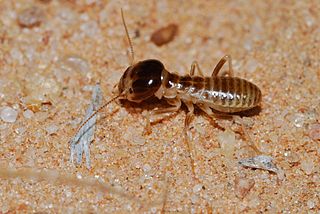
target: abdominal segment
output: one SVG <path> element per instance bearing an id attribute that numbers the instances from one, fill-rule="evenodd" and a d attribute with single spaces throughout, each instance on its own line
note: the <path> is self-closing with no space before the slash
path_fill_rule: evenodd
<path id="1" fill-rule="evenodd" d="M 257 86 L 250 82 L 246 80 L 240 78 L 232 77 L 213 77 L 183 76 L 178 78 L 174 78 L 175 82 L 174 85 L 180 95 L 181 100 L 191 101 L 195 104 L 200 104 L 207 105 L 212 108 L 219 111 L 228 113 L 244 111 L 252 108 L 260 104 L 261 98 L 261 91 Z"/>

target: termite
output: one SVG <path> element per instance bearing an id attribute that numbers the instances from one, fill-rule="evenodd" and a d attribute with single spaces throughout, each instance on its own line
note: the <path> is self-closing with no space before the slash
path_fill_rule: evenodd
<path id="1" fill-rule="evenodd" d="M 98 109 L 86 120 L 81 124 L 77 130 L 77 134 L 83 126 L 95 115 L 112 102 L 118 99 L 125 99 L 132 102 L 139 103 L 148 99 L 154 96 L 160 100 L 164 98 L 171 107 L 164 109 L 158 109 L 152 110 L 151 115 L 168 113 L 178 111 L 184 102 L 188 110 L 184 124 L 184 134 L 188 147 L 191 159 L 193 172 L 194 170 L 194 164 L 192 156 L 193 149 L 188 138 L 188 129 L 194 114 L 194 107 L 195 105 L 211 117 L 215 118 L 217 114 L 211 110 L 217 111 L 219 115 L 223 114 L 236 113 L 251 109 L 258 106 L 261 102 L 262 97 L 261 90 L 253 83 L 247 80 L 233 76 L 232 61 L 230 55 L 225 55 L 218 63 L 213 70 L 211 76 L 205 78 L 196 60 L 192 64 L 188 75 L 180 75 L 169 72 L 159 60 L 153 59 L 148 59 L 134 63 L 134 57 L 133 46 L 127 28 L 122 9 L 121 15 L 126 34 L 130 47 L 132 60 L 131 64 L 125 71 L 118 84 L 118 94 Z M 221 69 L 226 62 L 228 62 L 228 70 L 225 76 L 218 76 Z M 196 69 L 200 75 L 195 75 Z"/>

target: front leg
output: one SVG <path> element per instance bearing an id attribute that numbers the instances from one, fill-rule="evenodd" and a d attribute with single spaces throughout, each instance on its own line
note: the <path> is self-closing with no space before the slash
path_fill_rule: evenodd
<path id="1" fill-rule="evenodd" d="M 181 105 L 181 100 L 177 98 L 173 99 L 167 99 L 168 104 L 172 105 L 172 107 L 165 108 L 161 109 L 155 109 L 150 112 L 151 113 L 147 112 L 146 117 L 146 123 L 145 130 L 145 134 L 149 134 L 152 132 L 151 129 L 151 123 L 155 123 L 153 122 L 158 121 L 160 120 L 155 120 L 154 116 L 157 116 L 157 118 L 162 115 L 163 116 L 166 114 L 176 112 L 180 109 Z"/>

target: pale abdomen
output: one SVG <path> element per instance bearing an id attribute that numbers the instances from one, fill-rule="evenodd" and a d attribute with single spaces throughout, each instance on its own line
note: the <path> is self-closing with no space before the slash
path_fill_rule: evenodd
<path id="1" fill-rule="evenodd" d="M 261 100 L 261 91 L 257 86 L 250 82 L 246 80 L 240 78 L 234 77 L 212 77 L 184 76 L 180 77 L 174 74 L 171 74 L 171 85 L 177 89 L 179 95 L 182 100 L 191 101 L 195 104 L 202 104 L 207 105 L 212 108 L 221 112 L 230 113 L 234 112 L 238 112 L 250 109 L 260 104 Z"/>

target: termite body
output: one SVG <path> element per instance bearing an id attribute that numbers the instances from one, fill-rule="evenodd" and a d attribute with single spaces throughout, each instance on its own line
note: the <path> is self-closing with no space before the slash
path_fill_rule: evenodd
<path id="1" fill-rule="evenodd" d="M 122 10 L 121 11 L 122 19 L 131 50 L 132 63 L 125 71 L 118 84 L 118 94 L 98 109 L 88 118 L 81 124 L 77 131 L 77 135 L 82 128 L 91 118 L 116 99 L 125 99 L 134 102 L 139 103 L 154 96 L 160 99 L 164 99 L 172 106 L 162 109 L 156 109 L 151 112 L 151 115 L 160 114 L 178 111 L 183 103 L 187 106 L 188 112 L 185 119 L 184 128 L 185 139 L 187 143 L 190 155 L 195 156 L 193 147 L 188 138 L 188 128 L 191 122 L 194 111 L 194 104 L 207 114 L 212 117 L 223 114 L 236 113 L 251 109 L 259 105 L 261 101 L 261 90 L 254 84 L 244 79 L 233 77 L 232 63 L 230 55 L 225 55 L 218 63 L 212 72 L 211 76 L 205 77 L 202 73 L 197 62 L 192 63 L 189 74 L 180 76 L 174 73 L 169 72 L 159 60 L 153 59 L 149 59 L 134 63 L 134 56 L 132 43 L 126 26 Z M 226 75 L 217 76 L 221 69 L 226 62 L 228 62 L 229 68 Z M 150 129 L 150 118 L 148 117 L 146 129 Z M 191 165 L 194 174 L 194 162 L 191 156 Z M 194 75 L 197 68 L 199 75 Z M 213 113 L 212 109 L 216 110 Z"/>
<path id="2" fill-rule="evenodd" d="M 194 70 L 192 68 L 189 75 L 181 76 L 169 72 L 160 61 L 153 59 L 150 59 L 141 61 L 127 68 L 118 85 L 119 93 L 120 94 L 126 91 L 123 98 L 133 102 L 140 102 L 154 96 L 158 97 L 160 99 L 166 99 L 171 104 L 176 106 L 177 111 L 181 105 L 181 101 L 186 104 L 194 104 L 203 109 L 211 108 L 222 113 L 234 113 L 244 111 L 255 107 L 259 105 L 261 101 L 261 91 L 256 85 L 244 79 L 228 76 L 217 76 L 218 72 L 213 72 L 214 75 L 210 77 L 196 76 L 192 75 Z M 223 60 L 231 57 L 227 56 L 222 59 Z"/>
<path id="3" fill-rule="evenodd" d="M 185 119 L 184 128 L 184 134 L 185 138 L 191 158 L 191 164 L 193 175 L 195 175 L 194 165 L 195 150 L 188 138 L 188 129 L 192 119 L 195 105 L 197 106 L 211 117 L 215 117 L 222 114 L 236 113 L 251 109 L 259 105 L 261 101 L 261 90 L 254 84 L 244 79 L 233 76 L 231 57 L 226 54 L 219 62 L 213 71 L 211 77 L 204 77 L 196 61 L 192 64 L 189 75 L 180 76 L 169 72 L 159 60 L 151 59 L 141 61 L 128 67 L 121 78 L 118 85 L 118 95 L 120 99 L 126 99 L 132 102 L 139 103 L 155 95 L 159 99 L 164 99 L 172 106 L 164 109 L 157 109 L 153 110 L 151 115 L 173 112 L 178 111 L 183 103 L 187 106 L 188 112 Z M 228 76 L 218 76 L 219 71 L 227 60 L 229 64 Z M 150 118 L 147 118 L 146 132 L 150 132 Z M 194 73 L 197 67 L 200 75 L 195 77 Z M 251 147 L 258 151 L 254 145 Z M 220 113 L 213 112 L 212 109 L 219 112 Z"/>

